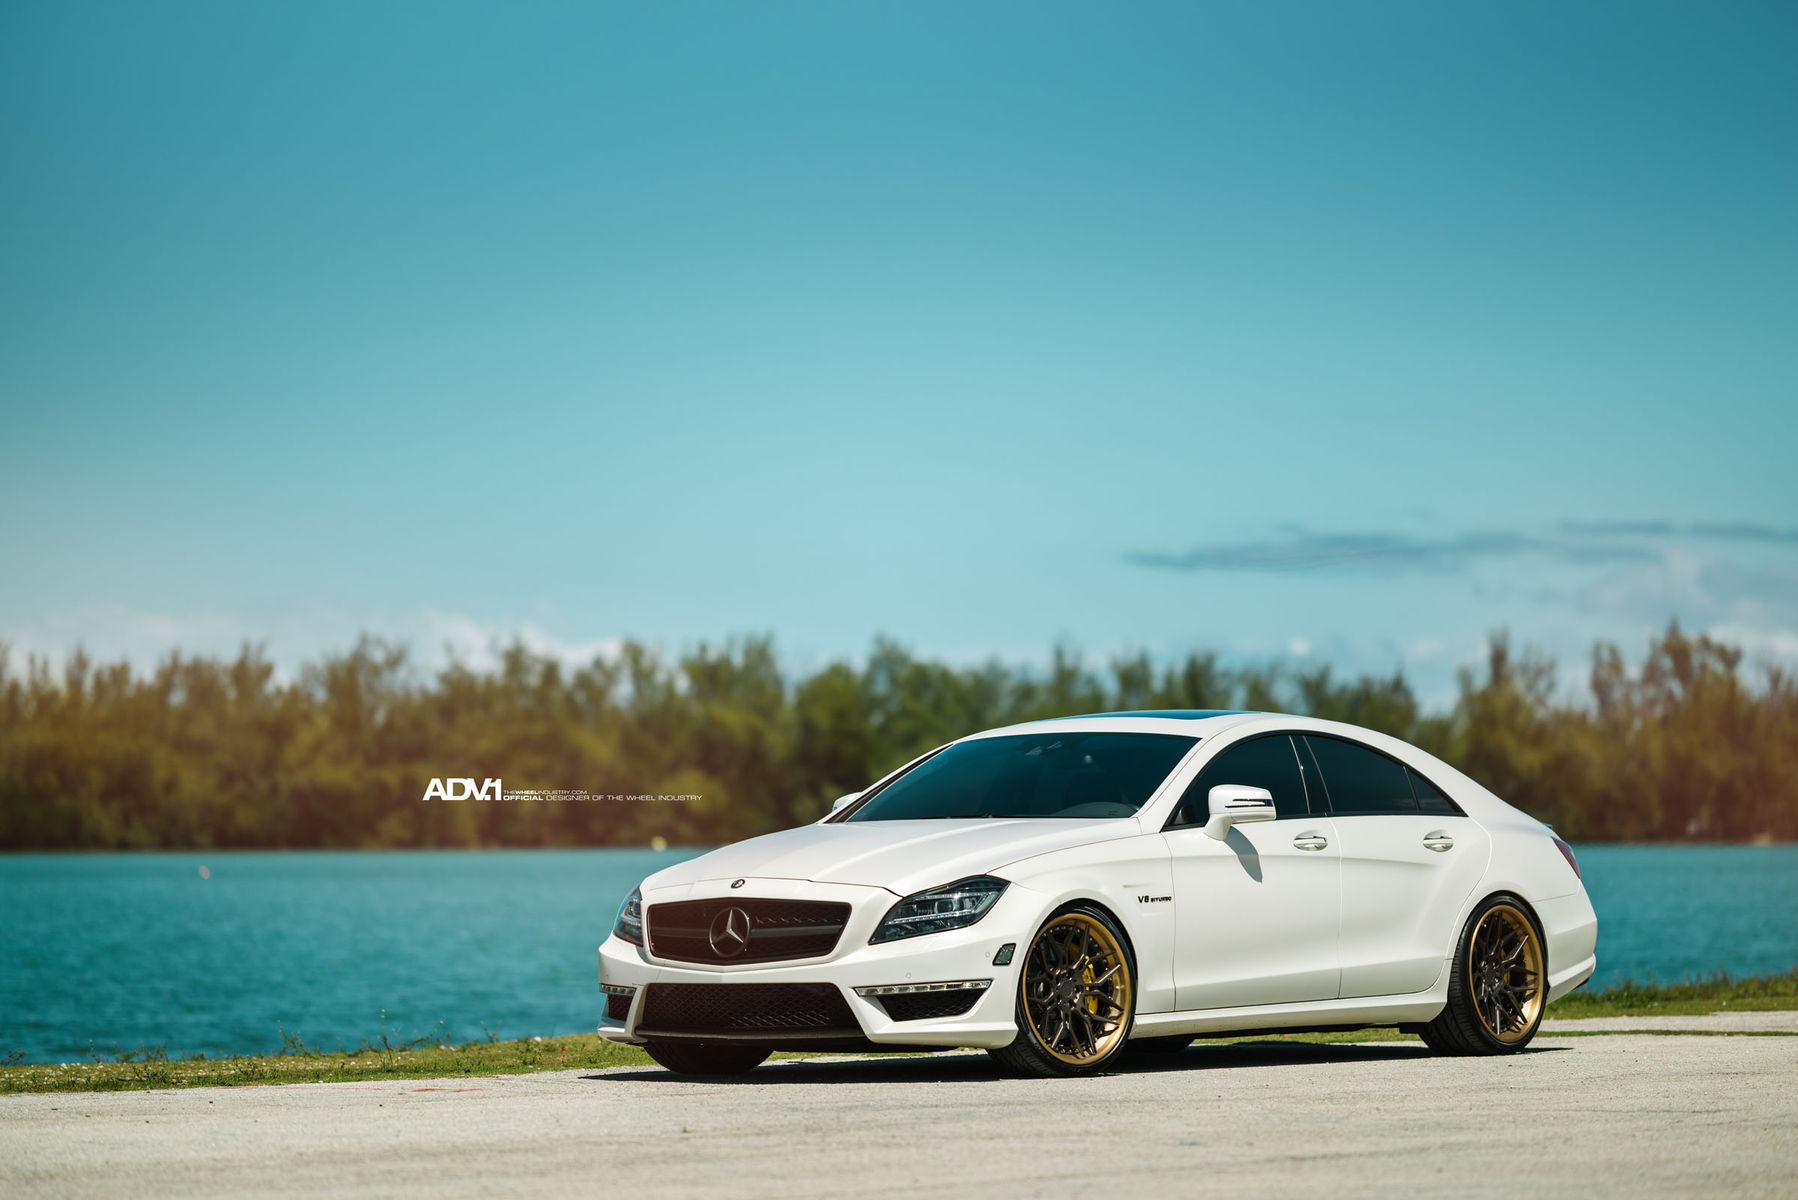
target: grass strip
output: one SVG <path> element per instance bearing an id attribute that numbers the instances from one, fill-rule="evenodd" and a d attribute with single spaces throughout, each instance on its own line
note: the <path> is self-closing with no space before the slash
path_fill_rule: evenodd
<path id="1" fill-rule="evenodd" d="M 459 1045 L 390 1042 L 383 1027 L 382 1043 L 351 1051 L 320 1051 L 284 1034 L 285 1051 L 275 1054 L 218 1057 L 169 1055 L 155 1046 L 115 1052 L 83 1063 L 37 1064 L 12 1060 L 0 1066 L 0 1094 L 143 1090 L 167 1088 L 476 1077 L 650 1064 L 651 1060 L 641 1049 L 609 1043 L 592 1034 L 560 1037 L 478 1041 Z M 1628 981 L 1601 992 L 1577 992 L 1552 1004 L 1547 1015 L 1556 1019 L 1623 1016 L 1679 1016 L 1718 1012 L 1798 1010 L 1798 969 L 1781 975 L 1736 979 L 1720 976 L 1700 981 L 1666 985 Z M 1342 1044 L 1404 1040 L 1410 1037 L 1388 1027 L 1333 1033 L 1302 1033 L 1235 1039 L 1203 1039 L 1208 1044 L 1259 1043 Z M 1544 1037 L 1631 1035 L 1702 1036 L 1795 1036 L 1771 1031 L 1681 1031 L 1672 1029 L 1558 1032 Z"/>
<path id="2" fill-rule="evenodd" d="M 1626 980 L 1599 991 L 1583 988 L 1553 1003 L 1547 1015 L 1560 1019 L 1621 1016 L 1681 1016 L 1720 1012 L 1798 1010 L 1798 967 L 1781 974 L 1736 978 L 1720 972 L 1706 979 L 1672 984 Z"/>

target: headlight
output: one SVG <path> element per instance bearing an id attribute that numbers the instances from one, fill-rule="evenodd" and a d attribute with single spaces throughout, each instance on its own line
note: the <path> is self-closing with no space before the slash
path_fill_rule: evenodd
<path id="1" fill-rule="evenodd" d="M 1008 886 L 1007 881 L 987 876 L 977 876 L 914 894 L 899 901 L 887 914 L 870 939 L 872 944 L 965 927 L 978 922 L 994 904 Z"/>
<path id="2" fill-rule="evenodd" d="M 642 906 L 640 890 L 634 888 L 624 902 L 619 912 L 613 932 L 618 937 L 637 946 L 644 945 Z"/>

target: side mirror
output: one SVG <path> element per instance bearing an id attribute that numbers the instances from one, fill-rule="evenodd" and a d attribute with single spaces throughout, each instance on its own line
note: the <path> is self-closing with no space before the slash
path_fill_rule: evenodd
<path id="1" fill-rule="evenodd" d="M 1275 820 L 1277 814 L 1271 793 L 1266 788 L 1226 784 L 1212 787 L 1208 794 L 1209 819 L 1204 827 L 1205 833 L 1215 839 L 1223 841 L 1232 825 Z"/>
<path id="2" fill-rule="evenodd" d="M 839 810 L 858 799 L 864 794 L 861 790 L 843 795 L 833 802 L 831 809 L 833 813 Z"/>

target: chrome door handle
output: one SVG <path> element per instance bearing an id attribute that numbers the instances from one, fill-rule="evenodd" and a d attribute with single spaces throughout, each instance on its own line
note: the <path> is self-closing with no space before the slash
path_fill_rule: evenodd
<path id="1" fill-rule="evenodd" d="M 1443 852 L 1449 850 L 1454 845 L 1454 840 L 1446 831 L 1432 831 L 1424 837 L 1423 844 L 1427 849 L 1437 852 Z"/>
<path id="2" fill-rule="evenodd" d="M 1306 832 L 1293 837 L 1293 845 L 1298 849 L 1310 851 L 1323 850 L 1328 844 L 1327 838 L 1314 832 Z"/>

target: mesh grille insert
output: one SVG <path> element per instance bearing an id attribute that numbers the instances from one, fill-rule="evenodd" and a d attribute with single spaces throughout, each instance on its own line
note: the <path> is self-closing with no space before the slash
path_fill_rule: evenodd
<path id="1" fill-rule="evenodd" d="M 649 984 L 640 1029 L 688 1033 L 781 1033 L 834 1032 L 860 1035 L 860 1028 L 840 991 L 831 984 Z"/>
<path id="2" fill-rule="evenodd" d="M 629 996 L 607 994 L 605 998 L 605 1015 L 608 1020 L 627 1021 L 633 997 Z"/>
<path id="3" fill-rule="evenodd" d="M 945 1018 L 966 1014 L 984 992 L 972 988 L 943 992 L 898 994 L 878 997 L 879 1002 L 893 1021 L 908 1021 Z"/>
<path id="4" fill-rule="evenodd" d="M 658 958 L 703 963 L 751 963 L 818 957 L 834 951 L 850 913 L 850 904 L 838 902 L 772 900 L 730 897 L 650 905 L 646 918 L 650 953 Z M 734 908 L 740 915 L 730 921 L 731 929 L 745 939 L 740 944 L 728 936 L 719 943 L 735 953 L 720 953 L 713 943 L 712 930 Z"/>

